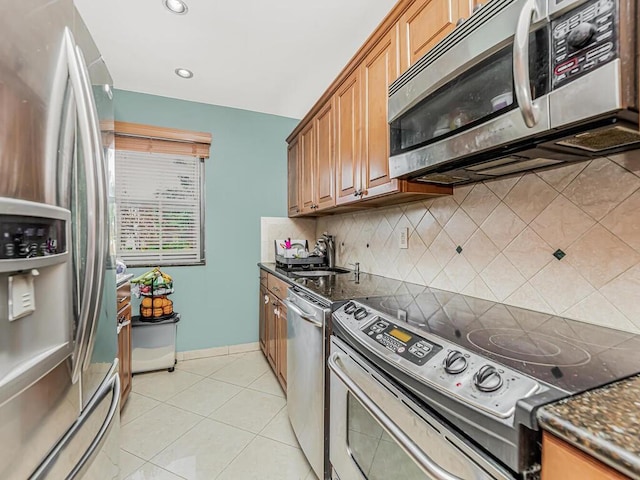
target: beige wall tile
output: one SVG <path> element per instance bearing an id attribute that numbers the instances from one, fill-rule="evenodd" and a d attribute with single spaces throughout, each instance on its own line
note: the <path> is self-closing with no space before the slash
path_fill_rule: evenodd
<path id="1" fill-rule="evenodd" d="M 637 251 L 640 252 L 640 218 L 640 191 L 637 191 L 622 203 L 608 215 L 601 222 L 605 227 Z"/>
<path id="2" fill-rule="evenodd" d="M 502 200 L 519 180 L 521 176 L 519 175 L 517 176 L 509 177 L 483 182 L 486 186 Z"/>
<path id="3" fill-rule="evenodd" d="M 503 254 L 499 254 L 480 274 L 481 277 L 494 294 L 499 301 L 503 301 L 519 288 L 525 283 L 525 279 Z"/>
<path id="4" fill-rule="evenodd" d="M 468 195 L 474 188 L 476 184 L 470 184 L 466 185 L 459 186 L 454 188 L 453 195 L 454 200 L 460 205 L 461 205 Z"/>
<path id="5" fill-rule="evenodd" d="M 437 261 L 431 252 L 428 249 L 418 261 L 416 265 L 416 269 L 419 274 L 423 280 L 427 285 L 430 285 L 440 272 L 442 268 L 438 261 Z"/>
<path id="6" fill-rule="evenodd" d="M 556 251 L 550 246 L 528 226 L 524 231 L 509 244 L 504 251 L 505 255 L 518 270 L 522 273 L 525 278 L 529 279 L 554 259 L 553 254 Z"/>
<path id="7" fill-rule="evenodd" d="M 603 286 L 611 280 L 632 266 L 640 262 L 640 255 L 600 225 L 596 225 L 566 250 L 567 255 L 566 260 L 575 268 L 597 289 Z"/>
<path id="8" fill-rule="evenodd" d="M 433 216 L 442 227 L 446 224 L 453 215 L 458 208 L 458 205 L 455 201 L 452 196 L 446 196 L 434 200 L 430 208 L 430 211 Z"/>
<path id="9" fill-rule="evenodd" d="M 456 253 L 456 245 L 449 237 L 445 231 L 441 231 L 433 242 L 429 248 L 429 250 L 440 265 L 440 266 L 444 268 Z"/>
<path id="10" fill-rule="evenodd" d="M 467 242 L 463 246 L 463 251 L 462 253 L 478 274 L 498 255 L 499 250 L 481 229 L 477 229 Z"/>
<path id="11" fill-rule="evenodd" d="M 530 283 L 526 282 L 505 300 L 506 304 L 512 305 L 536 311 L 553 314 L 553 310 L 542 297 L 533 287 Z"/>
<path id="12" fill-rule="evenodd" d="M 532 172 L 523 176 L 503 200 L 524 222 L 528 224 L 544 210 L 555 198 L 558 194 L 558 192 Z"/>
<path id="13" fill-rule="evenodd" d="M 519 234 L 523 231 L 526 225 L 510 208 L 501 202 L 481 226 L 481 228 L 493 243 L 501 250 L 502 250 Z"/>
<path id="14" fill-rule="evenodd" d="M 563 192 L 565 196 L 593 218 L 600 220 L 620 203 L 640 187 L 640 179 L 607 158 L 603 158 L 592 161 L 568 186 Z"/>
<path id="15" fill-rule="evenodd" d="M 562 192 L 580 173 L 583 170 L 587 167 L 588 162 L 581 162 L 577 163 L 574 163 L 561 167 L 538 172 L 535 173 L 551 186 L 559 192 Z"/>
<path id="16" fill-rule="evenodd" d="M 493 293 L 491 290 L 480 276 L 477 276 L 465 287 L 461 293 L 471 296 L 492 301 L 498 301 L 497 297 Z"/>
<path id="17" fill-rule="evenodd" d="M 456 291 L 462 291 L 477 275 L 477 273 L 468 261 L 463 255 L 455 255 L 453 259 L 449 262 L 445 268 L 446 273 L 454 286 Z"/>
<path id="18" fill-rule="evenodd" d="M 561 314 L 594 292 L 595 290 L 571 265 L 566 262 L 560 261 L 552 261 L 530 280 L 531 285 L 535 288 L 550 306 L 556 314 Z"/>
<path id="19" fill-rule="evenodd" d="M 490 190 L 485 184 L 480 183 L 475 185 L 472 190 L 461 205 L 464 210 L 477 225 L 481 225 L 496 207 L 501 202 L 497 195 Z"/>
<path id="20" fill-rule="evenodd" d="M 609 156 L 608 158 L 627 170 L 628 170 L 638 176 L 640 176 L 640 149 Z"/>
<path id="21" fill-rule="evenodd" d="M 478 228 L 471 218 L 467 215 L 463 209 L 458 209 L 444 227 L 444 229 L 452 240 L 457 245 L 463 245 Z"/>
<path id="22" fill-rule="evenodd" d="M 537 234 L 550 245 L 554 249 L 565 249 L 595 224 L 594 220 L 583 212 L 571 202 L 561 195 L 560 195 L 530 224 Z"/>
<path id="23" fill-rule="evenodd" d="M 625 272 L 601 288 L 600 291 L 607 299 L 631 321 L 640 329 L 640 308 L 639 304 L 640 292 L 640 265 L 636 265 Z"/>
<path id="24" fill-rule="evenodd" d="M 442 229 L 440 225 L 429 211 L 427 211 L 419 224 L 416 228 L 416 231 L 420 236 L 423 241 L 428 248 L 435 239 Z"/>
<path id="25" fill-rule="evenodd" d="M 413 203 L 409 204 L 405 210 L 404 214 L 410 222 L 413 228 L 416 228 L 424 216 L 426 212 L 426 210 L 421 202 L 416 202 L 418 203 Z"/>
<path id="26" fill-rule="evenodd" d="M 622 330 L 640 333 L 640 328 L 634 324 L 629 320 L 611 303 L 599 292 L 595 292 L 573 307 L 563 312 L 563 316 Z"/>

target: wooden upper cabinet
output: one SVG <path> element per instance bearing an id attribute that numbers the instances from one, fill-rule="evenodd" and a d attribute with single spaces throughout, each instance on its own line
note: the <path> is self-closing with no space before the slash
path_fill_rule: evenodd
<path id="1" fill-rule="evenodd" d="M 361 171 L 361 186 L 363 199 L 397 189 L 397 180 L 390 179 L 389 164 L 389 135 L 388 112 L 388 86 L 399 76 L 399 70 L 397 48 L 397 28 L 393 28 L 373 49 L 364 61 L 361 67 L 361 100 L 363 116 L 363 141 Z"/>
<path id="2" fill-rule="evenodd" d="M 335 183 L 334 130 L 333 103 L 330 99 L 326 105 L 318 114 L 315 120 L 316 140 L 317 147 L 314 177 L 315 202 L 317 206 L 315 211 L 335 206 Z"/>
<path id="3" fill-rule="evenodd" d="M 315 122 L 310 122 L 301 132 L 299 138 L 299 161 L 300 175 L 299 179 L 300 191 L 300 207 L 301 213 L 311 213 L 315 210 L 312 208 L 315 204 L 314 180 L 316 156 L 315 141 Z"/>
<path id="4" fill-rule="evenodd" d="M 300 177 L 298 151 L 299 143 L 297 137 L 288 147 L 288 213 L 289 217 L 298 215 L 300 212 L 300 190 L 299 186 L 300 182 Z"/>
<path id="5" fill-rule="evenodd" d="M 356 197 L 354 195 L 360 184 L 360 141 L 359 137 L 360 119 L 360 89 L 359 72 L 357 69 L 340 87 L 334 96 L 335 112 L 335 125 L 336 189 L 336 203 L 341 204 L 354 201 Z"/>
<path id="6" fill-rule="evenodd" d="M 400 30 L 400 42 L 401 58 L 400 62 L 401 72 L 405 71 L 410 67 L 449 33 L 454 29 L 458 19 L 469 17 L 469 0 L 418 0 L 413 3 L 401 17 L 399 22 Z"/>

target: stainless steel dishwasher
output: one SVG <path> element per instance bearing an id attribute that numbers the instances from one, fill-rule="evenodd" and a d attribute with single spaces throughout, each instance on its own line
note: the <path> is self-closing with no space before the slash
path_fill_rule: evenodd
<path id="1" fill-rule="evenodd" d="M 288 309 L 287 317 L 288 329 L 287 354 L 287 395 L 288 413 L 292 427 L 302 450 L 318 478 L 324 479 L 325 443 L 324 420 L 324 388 L 325 328 L 331 312 L 329 305 L 318 298 L 311 296 L 296 288 L 290 288 L 288 297 L 285 303 Z"/>

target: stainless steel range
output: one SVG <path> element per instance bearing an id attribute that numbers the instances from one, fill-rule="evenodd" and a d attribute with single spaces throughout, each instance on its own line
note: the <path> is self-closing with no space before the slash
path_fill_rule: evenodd
<path id="1" fill-rule="evenodd" d="M 526 478 L 537 473 L 540 453 L 536 409 L 549 402 L 640 372 L 640 336 L 442 291 L 414 286 L 413 290 L 390 296 L 359 299 L 347 303 L 333 314 L 333 336 L 328 364 L 331 371 L 331 432 L 330 459 L 334 469 L 334 477 L 342 480 L 388 478 L 401 472 L 405 478 L 463 479 Z"/>

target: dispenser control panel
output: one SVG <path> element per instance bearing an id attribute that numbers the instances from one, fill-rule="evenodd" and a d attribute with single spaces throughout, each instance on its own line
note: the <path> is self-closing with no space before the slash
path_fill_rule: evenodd
<path id="1" fill-rule="evenodd" d="M 31 258 L 48 256 L 66 252 L 65 221 L 58 219 L 11 215 L 0 215 L 0 260 L 10 260 Z"/>

